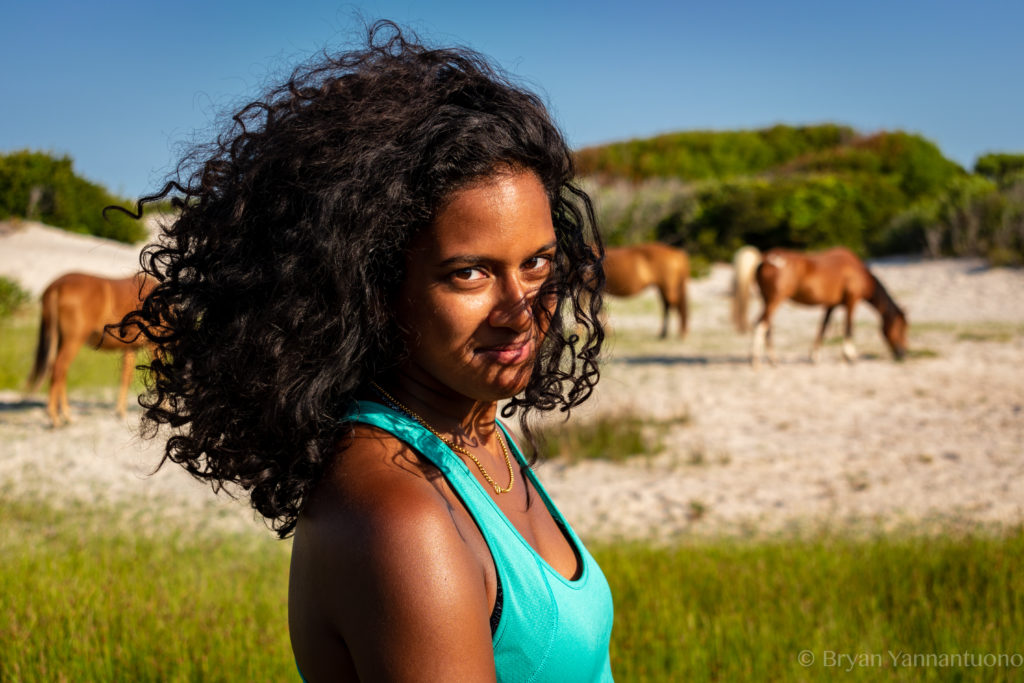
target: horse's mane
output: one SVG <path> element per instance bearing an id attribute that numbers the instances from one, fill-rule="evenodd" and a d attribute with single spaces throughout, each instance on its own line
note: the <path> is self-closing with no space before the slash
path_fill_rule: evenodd
<path id="1" fill-rule="evenodd" d="M 895 316 L 905 319 L 905 314 L 888 292 L 881 282 L 874 274 L 869 271 L 869 274 L 874 284 L 874 290 L 871 296 L 868 300 L 879 312 L 885 319 Z"/>

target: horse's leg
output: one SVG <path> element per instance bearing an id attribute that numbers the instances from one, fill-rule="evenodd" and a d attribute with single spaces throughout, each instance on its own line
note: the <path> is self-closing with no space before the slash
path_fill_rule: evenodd
<path id="1" fill-rule="evenodd" d="M 832 314 L 836 306 L 827 306 L 821 324 L 820 328 L 813 345 L 810 356 L 811 362 L 816 364 L 820 359 L 820 353 L 826 331 Z"/>
<path id="2" fill-rule="evenodd" d="M 774 306 L 771 306 L 769 302 L 765 301 L 764 308 L 755 325 L 752 338 L 751 355 L 751 363 L 754 369 L 758 369 L 765 352 L 766 341 L 770 338 L 771 321 L 771 317 L 774 311 Z"/>
<path id="3" fill-rule="evenodd" d="M 765 334 L 765 343 L 767 356 L 769 363 L 773 366 L 777 365 L 778 359 L 774 345 L 773 336 L 773 327 L 769 321 Z"/>
<path id="4" fill-rule="evenodd" d="M 126 400 L 128 388 L 133 375 L 135 362 L 135 351 L 129 348 L 124 351 L 122 362 L 122 369 L 120 386 L 116 410 L 118 415 L 122 418 L 126 418 Z"/>
<path id="5" fill-rule="evenodd" d="M 759 367 L 761 357 L 766 355 L 769 363 L 773 366 L 777 364 L 777 358 L 774 347 L 772 335 L 774 314 L 783 300 L 765 298 L 764 309 L 755 327 L 754 334 L 754 360 L 753 364 L 755 368 Z"/>
<path id="6" fill-rule="evenodd" d="M 670 302 L 663 291 L 659 287 L 659 294 L 661 299 L 663 310 L 662 326 L 659 338 L 663 339 L 667 338 L 668 330 L 669 314 L 671 306 Z"/>
<path id="7" fill-rule="evenodd" d="M 83 338 L 63 337 L 60 344 L 54 364 L 50 387 L 47 411 L 54 427 L 58 427 L 60 423 L 60 415 L 68 423 L 72 422 L 67 392 L 67 376 L 70 365 L 84 342 Z"/>
<path id="8" fill-rule="evenodd" d="M 754 328 L 751 351 L 751 363 L 755 370 L 760 367 L 762 358 L 764 354 L 764 350 L 769 324 L 763 314 L 759 319 Z"/>
<path id="9" fill-rule="evenodd" d="M 853 316 L 856 303 L 856 299 L 848 299 L 845 303 L 846 313 L 843 345 L 842 350 L 844 359 L 851 364 L 856 361 L 858 357 L 856 349 L 853 343 Z"/>
<path id="10" fill-rule="evenodd" d="M 688 328 L 688 315 L 687 284 L 685 276 L 679 284 L 678 291 L 679 300 L 677 303 L 677 310 L 680 316 L 680 337 L 683 338 L 687 334 Z"/>

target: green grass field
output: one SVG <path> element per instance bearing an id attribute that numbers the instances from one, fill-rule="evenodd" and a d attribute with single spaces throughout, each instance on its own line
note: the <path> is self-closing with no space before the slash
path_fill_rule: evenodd
<path id="1" fill-rule="evenodd" d="M 594 551 L 612 586 L 616 610 L 612 647 L 613 667 L 618 681 L 794 681 L 830 679 L 841 673 L 844 680 L 1019 680 L 1020 669 L 1005 666 L 949 667 L 910 666 L 898 656 L 970 653 L 980 656 L 1021 651 L 1024 640 L 1024 576 L 1017 567 L 1024 550 L 1024 531 L 1002 536 L 844 538 L 824 537 L 756 542 L 703 541 L 668 549 L 640 545 L 596 546 Z M 297 681 L 287 634 L 286 595 L 289 544 L 265 534 L 185 536 L 172 530 L 132 531 L 99 510 L 53 511 L 44 506 L 2 502 L 0 510 L 0 658 L 0 681 Z M 873 665 L 838 665 L 839 654 L 880 656 Z M 815 655 L 815 663 L 804 667 L 798 659 L 805 650 Z"/>

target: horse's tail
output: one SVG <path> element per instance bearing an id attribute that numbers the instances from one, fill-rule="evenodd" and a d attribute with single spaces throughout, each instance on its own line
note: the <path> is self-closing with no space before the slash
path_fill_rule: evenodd
<path id="1" fill-rule="evenodd" d="M 749 327 L 748 309 L 751 289 L 757 268 L 761 264 L 762 254 L 758 249 L 752 246 L 744 246 L 737 250 L 733 258 L 732 307 L 733 320 L 737 330 L 742 333 L 748 331 Z"/>
<path id="2" fill-rule="evenodd" d="M 52 367 L 56 357 L 59 339 L 58 318 L 58 305 L 59 289 L 51 286 L 46 289 L 42 297 L 42 309 L 40 321 L 39 335 L 34 363 L 25 389 L 29 393 L 35 392 Z"/>

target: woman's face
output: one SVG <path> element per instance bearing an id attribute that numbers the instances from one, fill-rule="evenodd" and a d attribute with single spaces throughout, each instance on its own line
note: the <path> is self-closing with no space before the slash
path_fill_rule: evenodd
<path id="1" fill-rule="evenodd" d="M 548 197 L 538 177 L 531 171 L 511 171 L 493 176 L 455 192 L 430 226 L 413 240 L 407 259 L 406 278 L 400 291 L 397 314 L 407 337 L 409 356 L 405 371 L 438 390 L 478 401 L 494 401 L 518 394 L 527 385 L 545 325 L 536 319 L 534 301 L 541 286 L 552 273 L 556 245 Z"/>

